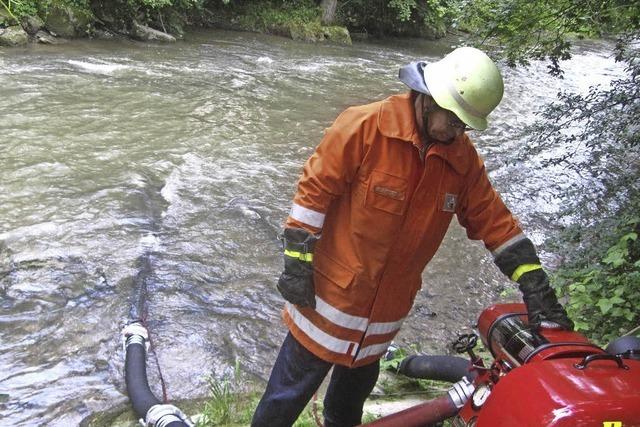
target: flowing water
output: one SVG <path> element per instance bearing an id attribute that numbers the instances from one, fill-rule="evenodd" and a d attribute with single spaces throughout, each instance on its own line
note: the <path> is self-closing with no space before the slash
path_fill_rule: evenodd
<path id="1" fill-rule="evenodd" d="M 282 267 L 280 246 L 275 236 L 288 211 L 301 166 L 320 139 L 324 128 L 347 106 L 365 103 L 406 90 L 396 79 L 397 68 L 417 58 L 437 58 L 450 49 L 450 42 L 390 41 L 380 44 L 358 43 L 350 47 L 306 44 L 280 38 L 233 32 L 211 31 L 193 33 L 185 40 L 169 46 L 129 42 L 77 41 L 58 46 L 38 46 L 0 51 L 0 425 L 75 425 L 91 414 L 126 402 L 120 327 L 129 317 L 141 315 L 137 301 L 146 287 L 146 315 L 170 399 L 204 396 L 208 375 L 218 378 L 231 372 L 236 364 L 258 383 L 266 379 L 285 331 L 280 319 L 282 300 L 273 285 Z M 521 190 L 518 182 L 534 183 L 543 191 L 549 178 L 537 170 L 534 159 L 518 165 L 502 165 L 507 155 L 522 142 L 513 137 L 543 103 L 552 99 L 560 88 L 586 90 L 590 84 L 605 84 L 621 70 L 608 57 L 609 45 L 595 44 L 580 47 L 561 82 L 546 75 L 544 66 L 505 71 L 506 93 L 488 132 L 473 134 L 497 188 L 538 243 L 545 237 L 546 223 L 534 220 L 555 207 Z M 497 300 L 502 289 L 509 287 L 480 243 L 467 241 L 463 229 L 455 224 L 425 274 L 423 288 L 397 342 L 403 345 L 416 344 L 426 351 L 446 352 L 446 344 L 472 324 L 482 308 Z"/>

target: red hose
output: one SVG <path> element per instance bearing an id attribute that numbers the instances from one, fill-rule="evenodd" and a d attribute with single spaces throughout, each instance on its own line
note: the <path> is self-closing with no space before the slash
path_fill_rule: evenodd
<path id="1" fill-rule="evenodd" d="M 422 427 L 425 425 L 440 422 L 457 414 L 458 410 L 448 395 L 437 398 L 384 417 L 372 422 L 362 425 L 369 427 Z"/>

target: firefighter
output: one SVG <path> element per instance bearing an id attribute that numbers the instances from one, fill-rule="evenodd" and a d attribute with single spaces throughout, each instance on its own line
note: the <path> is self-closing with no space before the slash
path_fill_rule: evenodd
<path id="1" fill-rule="evenodd" d="M 502 272 L 519 284 L 528 312 L 529 325 L 534 329 L 542 325 L 573 329 L 573 324 L 556 298 L 531 241 L 526 236 L 489 181 L 482 160 L 464 130 L 486 130 L 488 114 L 499 104 L 503 95 L 503 80 L 497 67 L 485 53 L 472 47 L 461 47 L 434 63 L 416 62 L 400 68 L 399 77 L 412 91 L 366 105 L 349 108 L 339 115 L 305 165 L 284 230 L 284 270 L 276 286 L 286 301 L 283 317 L 289 331 L 280 350 L 264 394 L 253 417 L 253 427 L 291 426 L 333 366 L 324 401 L 325 427 L 360 425 L 364 401 L 375 385 L 379 371 L 379 358 L 384 354 L 408 314 L 421 283 L 421 273 L 438 248 L 454 214 L 471 239 L 482 240 Z"/>

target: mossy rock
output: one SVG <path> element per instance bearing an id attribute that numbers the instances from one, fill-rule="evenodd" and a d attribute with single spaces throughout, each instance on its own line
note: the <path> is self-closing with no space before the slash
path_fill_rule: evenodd
<path id="1" fill-rule="evenodd" d="M 10 47 L 26 45 L 29 41 L 27 33 L 23 30 L 21 26 L 11 26 L 13 27 L 0 28 L 0 46 L 10 46 Z"/>
<path id="2" fill-rule="evenodd" d="M 22 23 L 22 26 L 27 33 L 31 35 L 35 35 L 44 26 L 44 22 L 37 16 L 26 16 L 21 19 Z"/>
<path id="3" fill-rule="evenodd" d="M 93 20 L 93 16 L 90 10 L 85 9 L 78 7 L 74 7 L 58 3 L 54 3 L 49 8 L 45 20 L 45 28 L 58 36 L 70 38 L 86 36 L 90 31 Z"/>
<path id="4" fill-rule="evenodd" d="M 326 40 L 336 43 L 350 45 L 352 44 L 351 36 L 347 28 L 339 26 L 324 26 L 323 29 L 324 35 Z"/>
<path id="5" fill-rule="evenodd" d="M 289 28 L 288 35 L 294 40 L 298 40 L 315 43 L 325 41 L 342 44 L 352 44 L 351 38 L 347 29 L 339 26 L 323 26 L 318 23 L 314 22 L 312 23 L 293 23 Z"/>
<path id="6" fill-rule="evenodd" d="M 289 33 L 290 37 L 294 40 L 299 40 L 309 42 L 315 42 L 320 41 L 324 39 L 324 34 L 322 33 L 320 25 L 316 24 L 302 23 L 292 23 L 289 27 Z"/>

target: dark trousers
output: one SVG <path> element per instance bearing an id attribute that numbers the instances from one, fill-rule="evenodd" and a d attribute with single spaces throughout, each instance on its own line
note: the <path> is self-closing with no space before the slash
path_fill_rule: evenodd
<path id="1" fill-rule="evenodd" d="M 350 369 L 339 365 L 334 365 L 317 357 L 307 350 L 289 333 L 283 343 L 273 368 L 264 394 L 253 416 L 251 427 L 290 427 L 296 420 L 320 385 L 332 366 L 334 367 L 324 401 L 324 411 L 325 427 L 350 427 L 360 424 L 364 402 L 374 387 L 379 373 L 379 361 L 362 367 Z"/>

